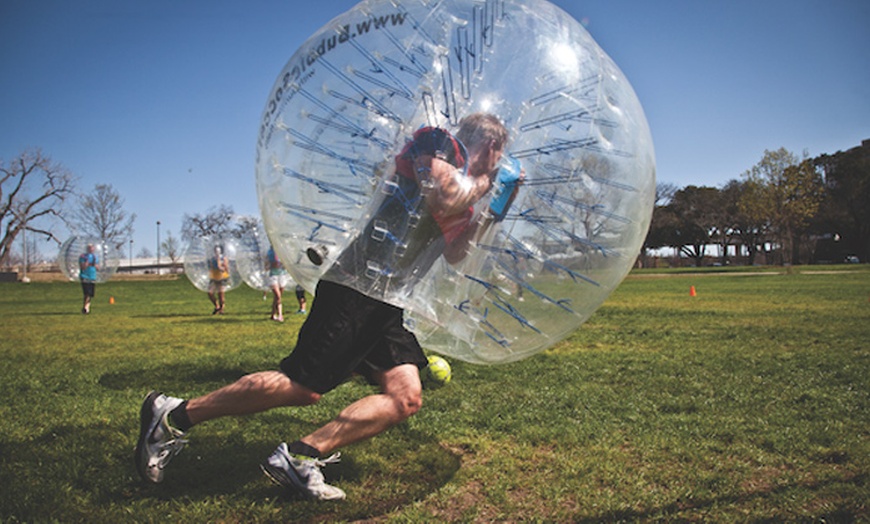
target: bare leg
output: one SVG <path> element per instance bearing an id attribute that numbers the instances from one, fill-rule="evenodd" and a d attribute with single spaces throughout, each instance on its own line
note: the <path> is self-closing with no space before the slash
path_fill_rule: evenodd
<path id="1" fill-rule="evenodd" d="M 282 297 L 282 289 L 277 285 L 272 287 L 273 298 L 272 309 L 272 319 L 278 319 L 283 318 Z"/>
<path id="2" fill-rule="evenodd" d="M 189 400 L 186 409 L 189 419 L 194 425 L 216 418 L 225 416 L 251 414 L 282 406 L 303 406 L 315 403 L 320 399 L 320 395 L 304 386 L 293 382 L 281 371 L 265 371 L 244 376 L 234 383 L 201 397 Z"/>
<path id="3" fill-rule="evenodd" d="M 325 455 L 341 447 L 372 437 L 405 420 L 417 412 L 422 404 L 422 388 L 417 367 L 411 364 L 405 364 L 383 372 L 378 377 L 383 392 L 362 398 L 348 406 L 333 420 L 301 440 L 317 449 Z M 266 371 L 245 376 L 234 383 L 201 397 L 189 400 L 186 408 L 188 417 L 194 425 L 223 416 L 252 414 L 282 406 L 303 406 L 316 403 L 321 396 L 308 388 L 292 381 L 280 371 Z"/>
<path id="4" fill-rule="evenodd" d="M 347 407 L 332 421 L 300 440 L 319 450 L 322 454 L 326 455 L 339 448 L 374 436 L 405 420 L 417 412 L 422 405 L 421 384 L 417 367 L 412 364 L 405 364 L 383 372 L 378 377 L 382 392 L 362 398 Z"/>

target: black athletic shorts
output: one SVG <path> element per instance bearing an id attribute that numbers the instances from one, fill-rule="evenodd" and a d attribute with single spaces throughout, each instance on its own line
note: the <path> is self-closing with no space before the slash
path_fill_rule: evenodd
<path id="1" fill-rule="evenodd" d="M 95 282 L 91 280 L 81 280 L 82 289 L 84 295 L 93 298 L 95 295 Z"/>
<path id="2" fill-rule="evenodd" d="M 422 370 L 427 364 L 427 360 L 415 336 L 403 326 L 403 309 L 374 299 L 346 286 L 327 281 L 319 281 L 310 312 L 300 331 L 295 350 L 281 362 L 280 368 L 288 377 L 322 395 L 335 388 L 356 372 L 372 380 L 372 371 L 389 369 L 402 364 L 413 364 Z"/>

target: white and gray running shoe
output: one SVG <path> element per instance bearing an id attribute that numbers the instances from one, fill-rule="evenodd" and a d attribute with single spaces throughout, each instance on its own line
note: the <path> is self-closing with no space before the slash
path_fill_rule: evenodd
<path id="1" fill-rule="evenodd" d="M 289 453 L 286 443 L 281 443 L 278 447 L 260 467 L 271 480 L 280 485 L 300 493 L 310 498 L 322 500 L 336 500 L 345 499 L 346 495 L 343 490 L 325 483 L 321 468 L 328 464 L 339 462 L 340 453 L 336 453 L 325 459 L 310 458 L 293 455 Z"/>
<path id="2" fill-rule="evenodd" d="M 135 451 L 135 460 L 138 473 L 143 479 L 157 484 L 163 480 L 163 470 L 172 458 L 182 450 L 187 441 L 182 438 L 187 434 L 169 425 L 168 419 L 169 413 L 184 401 L 181 399 L 167 396 L 153 390 L 146 397 L 142 405 L 140 413 L 140 432 Z"/>

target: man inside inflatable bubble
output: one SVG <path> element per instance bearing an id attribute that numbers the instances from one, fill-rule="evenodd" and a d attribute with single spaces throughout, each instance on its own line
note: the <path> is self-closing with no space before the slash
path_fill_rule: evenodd
<path id="1" fill-rule="evenodd" d="M 289 444 L 281 443 L 260 467 L 272 480 L 304 496 L 322 500 L 345 499 L 344 490 L 326 483 L 320 468 L 339 460 L 338 448 L 375 436 L 415 414 L 422 405 L 422 388 L 419 372 L 428 362 L 415 336 L 403 326 L 403 310 L 369 296 L 382 296 L 392 287 L 410 288 L 423 277 L 442 254 L 451 265 L 465 258 L 469 243 L 493 222 L 499 220 L 515 196 L 515 189 L 494 208 L 476 217 L 472 207 L 490 191 L 499 175 L 497 167 L 509 135 L 499 118 L 483 112 L 465 116 L 454 136 L 442 128 L 421 127 L 396 158 L 396 174 L 390 196 L 380 205 L 365 228 L 318 283 L 312 308 L 300 331 L 294 351 L 280 363 L 280 371 L 256 372 L 202 397 L 186 400 L 151 391 L 142 405 L 140 433 L 135 453 L 138 472 L 146 481 L 161 483 L 166 465 L 186 444 L 185 436 L 192 426 L 223 416 L 251 414 L 278 407 L 311 405 L 357 372 L 380 387 L 380 391 L 349 404 L 331 422 Z M 337 283 L 363 278 L 368 294 Z M 382 241 L 388 230 L 405 232 L 401 244 Z M 383 268 L 372 267 L 372 260 L 387 262 L 390 278 L 383 278 Z"/>

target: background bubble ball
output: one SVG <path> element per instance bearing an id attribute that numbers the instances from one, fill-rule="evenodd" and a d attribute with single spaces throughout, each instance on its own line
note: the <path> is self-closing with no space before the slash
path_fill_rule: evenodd
<path id="1" fill-rule="evenodd" d="M 218 249 L 227 259 L 229 263 L 229 276 L 226 280 L 225 291 L 229 291 L 239 286 L 243 281 L 238 268 L 237 254 L 238 250 L 238 240 L 230 236 L 225 237 L 215 236 L 205 236 L 195 238 L 190 242 L 185 252 L 183 265 L 185 274 L 192 284 L 201 291 L 208 292 L 211 278 L 210 273 L 210 260 L 214 258 Z"/>
<path id="2" fill-rule="evenodd" d="M 88 246 L 93 245 L 97 261 L 95 282 L 103 283 L 111 279 L 118 269 L 123 253 L 113 244 L 94 237 L 80 236 L 72 236 L 61 245 L 58 254 L 58 264 L 64 276 L 71 281 L 78 281 L 80 272 L 79 257 L 88 251 Z"/>
<path id="3" fill-rule="evenodd" d="M 237 253 L 238 268 L 243 281 L 251 288 L 262 291 L 270 291 L 273 273 L 270 269 L 269 251 L 271 244 L 262 223 L 244 230 L 239 240 L 239 247 Z M 278 281 L 283 289 L 294 283 L 285 269 L 281 275 L 273 275 L 280 277 Z"/>
<path id="4" fill-rule="evenodd" d="M 394 158 L 420 126 L 437 126 L 454 133 L 461 118 L 476 111 L 496 114 L 511 132 L 505 160 L 516 159 L 526 174 L 515 201 L 489 235 L 476 241 L 463 263 L 452 267 L 441 258 L 413 289 L 374 297 L 405 309 L 407 325 L 427 349 L 473 363 L 503 363 L 529 357 L 565 338 L 591 316 L 633 266 L 649 226 L 655 191 L 655 161 L 651 135 L 641 106 L 628 80 L 579 22 L 546 0 L 407 2 L 375 0 L 360 3 L 313 34 L 288 61 L 272 87 L 262 115 L 257 145 L 256 178 L 261 215 L 270 238 L 294 279 L 310 292 L 346 246 L 360 235 L 378 203 L 384 199 L 395 171 Z M 338 282 L 366 293 L 368 288 L 355 277 Z M 478 206 L 499 203 L 496 188 Z M 376 273 L 386 261 L 372 259 L 367 267 Z"/>
<path id="5" fill-rule="evenodd" d="M 265 291 L 269 290 L 268 261 L 267 255 L 270 244 L 262 225 L 259 224 L 244 231 L 239 240 L 237 259 L 240 276 L 246 284 L 256 290 Z"/>

